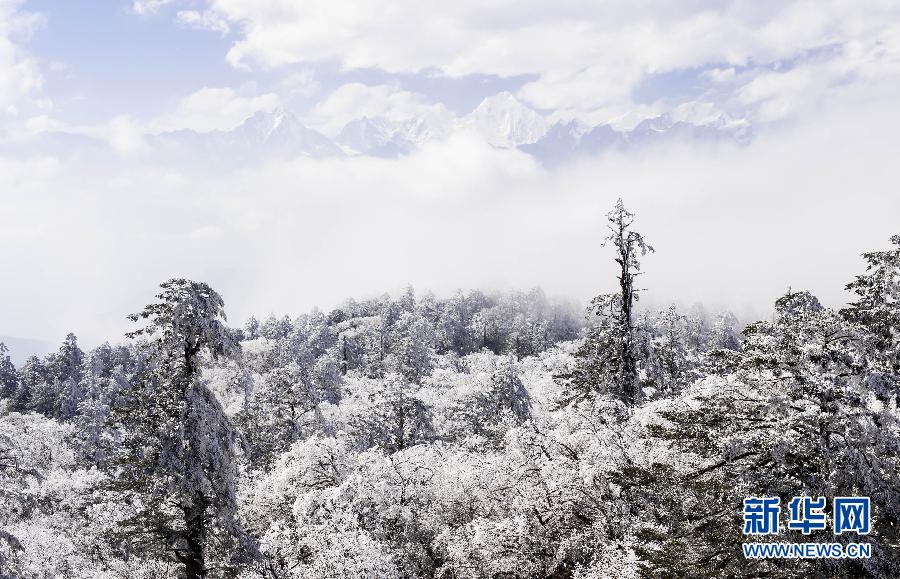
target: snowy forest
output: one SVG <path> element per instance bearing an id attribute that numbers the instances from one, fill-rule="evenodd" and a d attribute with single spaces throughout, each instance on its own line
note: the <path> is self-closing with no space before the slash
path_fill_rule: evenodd
<path id="1" fill-rule="evenodd" d="M 858 276 L 847 280 L 847 304 L 827 308 L 811 293 L 794 288 L 774 297 L 770 318 L 754 322 L 700 308 L 643 308 L 641 274 L 653 243 L 620 201 L 607 216 L 608 240 L 597 256 L 616 263 L 615 291 L 598 295 L 588 306 L 550 298 L 539 289 L 517 292 L 468 291 L 441 298 L 412 289 L 293 317 L 270 315 L 229 326 L 223 298 L 204 282 L 177 278 L 164 282 L 148 305 L 136 304 L 131 332 L 87 352 L 72 333 L 52 355 L 31 357 L 17 369 L 0 343 L 0 578 L 199 578 L 570 579 L 746 577 L 900 578 L 900 234 L 861 257 Z M 742 555 L 742 500 L 748 496 L 802 497 L 871 496 L 873 557 L 859 560 L 745 559 Z M 817 541 L 818 535 L 787 531 L 792 542 Z"/>

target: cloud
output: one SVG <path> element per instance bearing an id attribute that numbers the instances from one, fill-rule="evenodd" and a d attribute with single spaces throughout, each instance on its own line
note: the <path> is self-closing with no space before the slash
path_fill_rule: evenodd
<path id="1" fill-rule="evenodd" d="M 217 32 L 224 36 L 229 32 L 230 28 L 227 21 L 215 12 L 209 11 L 184 10 L 177 12 L 176 17 L 177 22 L 187 27 L 202 30 L 207 30 Z"/>
<path id="2" fill-rule="evenodd" d="M 155 118 L 149 124 L 147 132 L 159 132 L 183 129 L 189 129 L 201 132 L 231 129 L 253 114 L 258 111 L 270 111 L 280 106 L 280 98 L 274 93 L 258 95 L 243 95 L 231 88 L 203 88 L 181 99 L 175 111 Z"/>
<path id="3" fill-rule="evenodd" d="M 39 237 L 45 233 L 46 228 L 43 224 L 27 225 L 10 224 L 4 225 L 0 224 L 0 240 L 29 240 Z"/>
<path id="4" fill-rule="evenodd" d="M 316 105 L 306 120 L 309 124 L 320 128 L 327 134 L 336 134 L 350 120 L 362 117 L 381 117 L 394 121 L 413 119 L 422 119 L 436 125 L 445 124 L 451 120 L 452 115 L 443 104 L 430 103 L 423 95 L 403 90 L 393 85 L 378 85 L 372 86 L 359 83 L 348 83 L 339 87 Z"/>
<path id="5" fill-rule="evenodd" d="M 65 125 L 61 122 L 46 115 L 36 115 L 38 116 L 29 117 L 24 124 L 24 134 L 29 135 L 35 135 L 44 132 L 52 131 L 64 128 Z"/>
<path id="6" fill-rule="evenodd" d="M 376 69 L 396 74 L 426 73 L 457 77 L 468 75 L 534 76 L 516 95 L 535 107 L 584 114 L 620 110 L 630 104 L 632 93 L 647 76 L 679 70 L 710 70 L 710 80 L 729 81 L 737 70 L 759 69 L 760 74 L 780 64 L 800 62 L 827 47 L 837 47 L 827 57 L 841 60 L 850 83 L 883 66 L 894 55 L 878 50 L 858 50 L 859 44 L 892 42 L 900 15 L 899 4 L 874 0 L 850 2 L 839 0 L 746 3 L 738 0 L 709 3 L 675 3 L 663 0 L 636 3 L 624 0 L 597 3 L 590 0 L 570 0 L 555 3 L 503 0 L 488 3 L 470 0 L 449 3 L 432 0 L 375 0 L 361 4 L 350 0 L 311 0 L 303 3 L 284 0 L 209 0 L 202 18 L 227 23 L 236 37 L 226 57 L 236 67 L 274 69 L 300 64 L 339 63 L 344 69 Z M 795 109 L 790 94 L 800 74 L 782 81 L 785 98 L 752 101 L 761 108 L 760 118 L 777 118 Z M 735 104 L 745 103 L 756 87 L 749 87 Z M 743 77 L 751 82 L 756 74 Z"/>
<path id="7" fill-rule="evenodd" d="M 156 13 L 165 6 L 175 2 L 178 0 L 134 0 L 132 4 L 132 10 L 139 15 L 151 15 Z"/>
<path id="8" fill-rule="evenodd" d="M 113 150 L 119 153 L 125 154 L 129 154 L 138 152 L 145 148 L 144 134 L 143 127 L 132 119 L 124 115 L 115 117 L 106 127 L 105 136 Z"/>
<path id="9" fill-rule="evenodd" d="M 225 231 L 220 227 L 212 225 L 208 225 L 196 229 L 190 232 L 189 237 L 196 239 L 210 239 L 220 237 Z"/>
<path id="10" fill-rule="evenodd" d="M 895 93 L 900 87 L 900 24 L 882 30 L 881 34 L 827 50 L 824 54 L 813 54 L 797 60 L 782 68 L 753 71 L 744 75 L 744 82 L 739 85 L 733 96 L 733 101 L 749 109 L 753 118 L 758 122 L 778 121 L 802 115 L 816 114 L 823 106 L 836 101 L 855 100 L 859 105 L 888 93 Z"/>
<path id="11" fill-rule="evenodd" d="M 124 156 L 130 156 L 147 150 L 145 124 L 127 115 L 118 115 L 103 123 L 88 125 L 69 125 L 54 119 L 43 117 L 31 118 L 25 125 L 26 129 L 21 136 L 28 137 L 36 137 L 39 144 L 43 131 L 59 131 L 64 134 L 84 136 L 106 142 L 112 152 Z"/>
<path id="12" fill-rule="evenodd" d="M 5 109 L 8 113 L 17 114 L 22 105 L 32 106 L 32 98 L 42 87 L 43 79 L 37 63 L 22 46 L 21 42 L 28 39 L 33 32 L 45 24 L 45 18 L 40 14 L 19 10 L 23 2 L 16 0 L 0 0 L 0 109 Z"/>
<path id="13" fill-rule="evenodd" d="M 494 148 L 462 131 L 397 160 L 360 157 L 322 160 L 302 159 L 210 174 L 201 167 L 177 172 L 136 157 L 106 162 L 0 161 L 0 224 L 10 229 L 0 256 L 0 268 L 12 282 L 0 285 L 0 311 L 6 333 L 59 340 L 71 329 L 89 344 L 116 338 L 129 328 L 124 316 L 148 303 L 158 283 L 175 275 L 207 280 L 225 297 L 230 318 L 236 324 L 251 314 L 298 313 L 316 305 L 328 309 L 347 296 L 365 296 L 409 284 L 443 293 L 462 288 L 543 285 L 548 292 L 584 298 L 613 287 L 610 253 L 601 247 L 603 215 L 620 195 L 638 217 L 637 225 L 658 250 L 644 262 L 647 305 L 701 301 L 764 315 L 785 287 L 808 288 L 830 304 L 844 302 L 843 285 L 863 266 L 859 253 L 884 246 L 897 228 L 900 200 L 894 190 L 900 171 L 894 160 L 900 152 L 900 118 L 890 92 L 863 108 L 838 100 L 792 128 L 772 127 L 746 148 L 726 146 L 699 151 L 677 143 L 631 155 L 606 155 L 548 171 L 520 151 Z"/>
<path id="14" fill-rule="evenodd" d="M 638 225 L 659 250 L 645 262 L 649 302 L 700 300 L 763 312 L 786 286 L 810 288 L 828 302 L 840 304 L 843 284 L 861 267 L 860 252 L 881 247 L 896 229 L 900 118 L 894 100 L 900 89 L 900 27 L 895 2 L 739 2 L 693 3 L 566 0 L 555 3 L 503 0 L 497 2 L 351 1 L 215 0 L 187 2 L 175 17 L 182 25 L 214 29 L 234 40 L 227 58 L 236 66 L 264 69 L 274 91 L 324 99 L 308 107 L 306 120 L 332 134 L 358 116 L 446 119 L 450 114 L 425 87 L 424 77 L 527 75 L 516 96 L 558 118 L 618 119 L 622 126 L 667 109 L 683 120 L 709 120 L 729 110 L 769 124 L 748 148 L 712 147 L 699 151 L 677 142 L 629 155 L 608 154 L 548 171 L 520 151 L 495 149 L 473 134 L 461 130 L 398 159 L 361 158 L 279 161 L 212 174 L 187 160 L 175 170 L 141 154 L 146 131 L 230 129 L 257 111 L 280 107 L 281 96 L 247 85 L 241 89 L 206 87 L 182 98 L 172 111 L 148 120 L 126 115 L 82 131 L 108 140 L 120 155 L 62 159 L 44 156 L 16 160 L 0 156 L 0 268 L 12 283 L 0 284 L 0 312 L 6 333 L 59 339 L 72 329 L 91 343 L 118 337 L 127 327 L 123 316 L 142 307 L 161 280 L 180 275 L 207 280 L 225 296 L 232 321 L 273 311 L 292 313 L 411 283 L 443 292 L 472 287 L 543 285 L 550 292 L 586 297 L 611 288 L 608 254 L 600 247 L 603 215 L 618 195 L 638 214 Z M 15 108 L 31 132 L 61 128 L 49 113 L 28 111 L 42 98 L 39 66 L 21 45 L 41 19 L 23 14 L 18 3 L 0 2 L 0 109 Z M 684 71 L 692 90 L 685 102 L 665 102 L 667 93 L 634 103 L 635 86 L 673 71 Z M 371 80 L 337 85 L 346 77 L 328 72 L 335 63 L 342 69 L 373 69 L 354 76 Z M 166 1 L 135 2 L 134 11 L 149 15 Z"/>
<path id="15" fill-rule="evenodd" d="M 312 69 L 306 69 L 301 71 L 292 73 L 287 76 L 281 81 L 281 85 L 287 89 L 293 95 L 297 95 L 304 98 L 308 98 L 315 94 L 322 87 Z"/>
<path id="16" fill-rule="evenodd" d="M 114 152 L 127 156 L 149 151 L 146 139 L 148 135 L 185 129 L 200 132 L 219 130 L 230 130 L 258 111 L 271 111 L 281 106 L 280 97 L 274 93 L 258 94 L 241 94 L 255 89 L 253 83 L 247 83 L 240 91 L 230 88 L 203 88 L 182 98 L 174 110 L 148 120 L 140 119 L 127 114 L 118 115 L 105 122 L 87 125 L 70 124 L 44 114 L 29 117 L 14 131 L 9 134 L 20 138 L 39 137 L 46 132 L 59 131 L 106 141 Z"/>

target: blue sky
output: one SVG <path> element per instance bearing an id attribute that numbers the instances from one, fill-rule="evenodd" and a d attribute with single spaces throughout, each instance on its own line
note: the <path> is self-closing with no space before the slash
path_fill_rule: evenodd
<path id="1" fill-rule="evenodd" d="M 162 280 L 181 275 L 209 281 L 225 296 L 232 319 L 333 306 L 345 297 L 370 295 L 412 285 L 447 293 L 459 287 L 541 287 L 585 300 L 610 284 L 600 247 L 602 215 L 622 195 L 658 251 L 647 263 L 648 303 L 723 304 L 749 316 L 766 315 L 775 296 L 789 286 L 810 289 L 828 303 L 841 303 L 843 286 L 860 267 L 859 253 L 883 246 L 897 229 L 900 138 L 900 4 L 880 1 L 634 1 L 432 0 L 150 0 L 86 2 L 0 0 L 0 270 L 8 281 L 0 286 L 0 335 L 57 344 L 72 330 L 90 346 L 128 330 L 125 315 L 142 307 Z M 197 158 L 170 165 L 146 155 L 147 135 L 164 131 L 230 129 L 258 110 L 293 109 L 304 122 L 330 135 L 358 116 L 382 116 L 393 121 L 435 119 L 455 128 L 400 159 L 295 159 L 211 173 Z M 625 127 L 664 113 L 695 123 L 724 118 L 751 124 L 757 136 L 748 147 L 697 147 L 684 142 L 641 153 L 614 154 L 549 169 L 515 148 L 494 147 L 466 129 L 466 115 L 485 98 L 504 91 L 551 122 L 575 119 L 586 125 L 610 122 Z M 59 132 L 81 134 L 110 145 L 100 156 L 62 156 L 45 136 Z"/>
<path id="2" fill-rule="evenodd" d="M 67 125 L 102 123 L 120 114 L 140 119 L 150 119 L 175 109 L 181 99 L 199 90 L 210 87 L 231 87 L 249 94 L 277 93 L 285 106 L 300 113 L 308 112 L 318 99 L 344 84 L 391 85 L 397 89 L 421 94 L 459 114 L 469 113 L 484 98 L 502 91 L 515 91 L 536 75 L 522 74 L 505 77 L 476 73 L 451 77 L 430 69 L 413 72 L 388 73 L 376 67 L 347 68 L 335 59 L 288 64 L 272 69 L 265 67 L 244 68 L 234 66 L 226 60 L 226 54 L 239 37 L 238 30 L 227 33 L 189 28 L 176 22 L 177 7 L 165 5 L 143 12 L 131 2 L 76 3 L 44 0 L 20 3 L 20 12 L 36 14 L 41 19 L 22 46 L 37 62 L 43 79 L 41 94 L 53 100 L 52 116 Z M 297 94 L 284 86 L 285 81 L 296 75 L 311 76 L 314 86 L 311 93 Z"/>
<path id="3" fill-rule="evenodd" d="M 381 2 L 285 2 L 281 0 L 142 0 L 86 3 L 4 0 L 5 33 L 16 49 L 14 60 L 27 63 L 42 82 L 6 100 L 19 111 L 13 122 L 41 113 L 66 126 L 106 122 L 122 114 L 144 123 L 172 112 L 183 99 L 204 88 L 229 88 L 241 96 L 276 95 L 281 103 L 305 115 L 342 85 L 358 83 L 410 93 L 427 103 L 440 103 L 456 114 L 465 114 L 486 97 L 504 90 L 554 118 L 579 118 L 591 124 L 625 118 L 638 119 L 699 102 L 758 123 L 783 121 L 840 93 L 840 84 L 864 85 L 894 72 L 897 10 L 891 3 L 801 2 L 611 2 L 600 5 L 588 1 L 495 3 Z"/>
<path id="4" fill-rule="evenodd" d="M 135 14 L 129 2 L 99 1 L 90 3 L 39 0 L 25 3 L 23 8 L 44 14 L 47 20 L 27 44 L 29 51 L 49 69 L 45 77 L 45 89 L 53 98 L 61 113 L 74 122 L 103 122 L 113 115 L 125 113 L 146 116 L 157 114 L 174 105 L 179 97 L 202 87 L 239 84 L 248 80 L 248 75 L 229 66 L 222 57 L 228 46 L 228 40 L 215 33 L 201 33 L 176 26 L 168 19 L 145 17 Z M 59 63 L 66 68 L 53 71 L 53 63 Z"/>

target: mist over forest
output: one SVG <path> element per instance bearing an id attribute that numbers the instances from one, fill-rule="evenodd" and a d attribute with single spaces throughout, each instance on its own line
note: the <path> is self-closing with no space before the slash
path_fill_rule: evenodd
<path id="1" fill-rule="evenodd" d="M 774 317 L 744 325 L 729 311 L 641 308 L 643 262 L 655 249 L 621 201 L 606 215 L 607 240 L 595 255 L 616 265 L 618 290 L 594 297 L 586 313 L 572 301 L 550 299 L 540 289 L 506 292 L 461 291 L 442 299 L 409 287 L 396 295 L 346 301 L 330 311 L 312 311 L 295 317 L 271 315 L 228 326 L 224 299 L 205 282 L 176 278 L 163 282 L 155 299 L 130 317 L 132 331 L 86 352 L 71 333 L 56 352 L 14 365 L 0 343 L 0 578 L 450 578 L 855 577 L 891 578 L 900 575 L 897 523 L 900 516 L 900 234 L 860 258 L 860 274 L 846 281 L 851 303 L 834 310 L 798 287 L 774 297 Z M 745 559 L 737 554 L 743 536 L 740 504 L 749 496 L 868 496 L 872 502 L 871 559 Z M 787 530 L 788 538 L 801 543 L 825 534 Z M 857 537 L 842 534 L 831 539 L 846 545 Z"/>

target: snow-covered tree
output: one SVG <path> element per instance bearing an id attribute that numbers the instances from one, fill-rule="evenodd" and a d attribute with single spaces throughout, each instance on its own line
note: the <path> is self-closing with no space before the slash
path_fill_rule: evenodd
<path id="1" fill-rule="evenodd" d="M 618 293 L 600 295 L 593 299 L 589 312 L 598 319 L 596 325 L 589 330 L 586 340 L 576 355 L 580 362 L 573 372 L 566 377 L 570 391 L 569 400 L 584 399 L 594 391 L 605 390 L 629 404 L 636 404 L 641 400 L 642 390 L 639 375 L 634 309 L 640 290 L 634 285 L 641 268 L 640 258 L 653 250 L 641 234 L 632 229 L 634 215 L 626 210 L 620 198 L 615 207 L 607 216 L 609 233 L 603 245 L 611 245 L 615 251 L 615 261 L 618 265 Z"/>
<path id="2" fill-rule="evenodd" d="M 423 377 L 430 373 L 434 354 L 434 333 L 431 324 L 422 316 L 416 312 L 405 311 L 391 328 L 390 336 L 389 359 L 387 363 L 388 368 L 402 375 L 409 381 L 419 383 Z"/>
<path id="3" fill-rule="evenodd" d="M 8 349 L 4 343 L 0 341 L 0 399 L 9 398 L 15 393 L 18 385 L 18 376 L 15 368 L 8 353 Z"/>
<path id="4" fill-rule="evenodd" d="M 468 384 L 462 395 L 450 405 L 449 414 L 453 436 L 460 439 L 473 435 L 483 437 L 494 444 L 498 444 L 507 430 L 523 423 L 531 417 L 532 405 L 531 398 L 523 383 L 515 357 L 510 355 L 499 357 L 493 369 L 482 378 L 471 374 L 466 377 Z"/>
<path id="5" fill-rule="evenodd" d="M 0 388 L 7 394 L 0 421 L 0 577 L 87 579 L 260 578 L 604 579 L 736 577 L 889 578 L 900 576 L 897 529 L 900 524 L 900 417 L 898 413 L 898 237 L 888 251 L 865 254 L 870 269 L 849 285 L 855 300 L 838 313 L 805 292 L 790 292 L 776 301 L 772 319 L 742 328 L 733 315 L 708 313 L 702 308 L 634 311 L 639 260 L 650 250 L 620 203 L 610 215 L 610 237 L 619 267 L 619 291 L 593 301 L 594 323 L 583 340 L 570 303 L 550 300 L 539 290 L 418 297 L 409 287 L 398 296 L 346 301 L 330 312 L 269 319 L 261 328 L 237 332 L 224 326 L 223 300 L 205 284 L 176 279 L 163 284 L 159 299 L 131 319 L 146 322 L 126 347 L 103 345 L 84 355 L 71 334 L 58 353 L 13 368 L 0 345 Z M 741 555 L 741 501 L 746 496 L 871 496 L 873 558 L 859 561 L 748 561 Z M 803 536 L 792 530 L 779 540 L 852 541 L 855 536 Z"/>
<path id="6" fill-rule="evenodd" d="M 871 380 L 882 398 L 892 398 L 900 402 L 900 234 L 891 238 L 894 249 L 865 253 L 863 257 L 867 263 L 867 272 L 858 276 L 847 287 L 857 298 L 842 311 L 846 318 L 865 327 L 867 331 L 868 340 L 866 344 L 867 361 L 871 366 Z"/>
<path id="7" fill-rule="evenodd" d="M 54 359 L 52 371 L 52 376 L 58 395 L 58 404 L 55 415 L 62 420 L 71 420 L 77 413 L 79 404 L 83 396 L 82 387 L 82 381 L 84 377 L 84 353 L 78 345 L 76 336 L 69 332 Z"/>
<path id="8" fill-rule="evenodd" d="M 10 409 L 15 411 L 22 412 L 33 410 L 46 414 L 51 413 L 55 407 L 57 402 L 56 393 L 48 383 L 48 373 L 46 365 L 36 356 L 30 356 L 19 370 L 16 390 L 11 398 Z"/>
<path id="9" fill-rule="evenodd" d="M 698 382 L 679 400 L 658 412 L 661 420 L 651 423 L 651 433 L 683 452 L 681 461 L 663 462 L 635 471 L 627 479 L 639 496 L 652 489 L 642 500 L 653 506 L 642 533 L 644 541 L 640 551 L 648 578 L 664 571 L 699 577 L 715 569 L 716 576 L 762 573 L 777 577 L 807 576 L 818 577 L 894 576 L 900 568 L 900 560 L 894 548 L 896 522 L 900 516 L 900 428 L 895 406 L 886 407 L 873 384 L 865 359 L 866 330 L 820 304 L 816 298 L 807 292 L 790 292 L 777 301 L 775 321 L 750 324 L 733 375 Z M 870 496 L 878 516 L 870 538 L 881 555 L 868 560 L 822 561 L 749 562 L 735 557 L 735 546 L 741 542 L 738 506 L 744 496 L 779 496 L 786 504 L 793 496 Z"/>
<path id="10" fill-rule="evenodd" d="M 345 407 L 347 426 L 352 437 L 359 448 L 369 448 L 375 446 L 390 452 L 398 451 L 434 438 L 434 431 L 431 408 L 418 396 L 416 384 L 397 374 L 389 374 L 382 379 L 371 379 L 359 377 L 347 384 L 352 395 L 347 400 Z"/>
<path id="11" fill-rule="evenodd" d="M 249 457 L 253 465 L 265 465 L 302 437 L 306 437 L 316 430 L 318 405 L 323 402 L 336 402 L 339 394 L 333 382 L 324 383 L 307 370 L 296 363 L 291 363 L 267 373 L 263 378 L 261 386 L 254 392 L 245 409 L 238 415 L 238 421 L 244 432 L 244 437 L 249 450 Z"/>
<path id="12" fill-rule="evenodd" d="M 147 320 L 146 326 L 128 335 L 143 338 L 151 363 L 133 379 L 123 404 L 112 415 L 123 436 L 109 468 L 112 490 L 118 494 L 129 515 L 121 522 L 121 539 L 132 547 L 174 557 L 182 566 L 187 579 L 228 575 L 245 552 L 244 538 L 236 514 L 236 489 L 235 432 L 219 403 L 201 379 L 201 356 L 208 353 L 212 358 L 237 356 L 240 348 L 224 325 L 223 299 L 206 284 L 183 279 L 173 279 L 163 283 L 157 301 L 130 317 L 131 321 Z"/>
<path id="13" fill-rule="evenodd" d="M 462 292 L 458 292 L 449 299 L 445 301 L 439 312 L 436 327 L 436 348 L 442 353 L 452 351 L 460 355 L 468 354 L 474 350 L 474 340 L 470 332 L 471 314 L 469 304 Z"/>
<path id="14" fill-rule="evenodd" d="M 697 319 L 681 313 L 672 305 L 661 313 L 655 320 L 645 322 L 649 327 L 642 328 L 648 340 L 645 346 L 646 350 L 642 357 L 645 361 L 646 371 L 645 384 L 653 388 L 657 396 L 670 395 L 700 377 L 696 369 L 705 345 L 701 335 L 700 323 Z"/>

